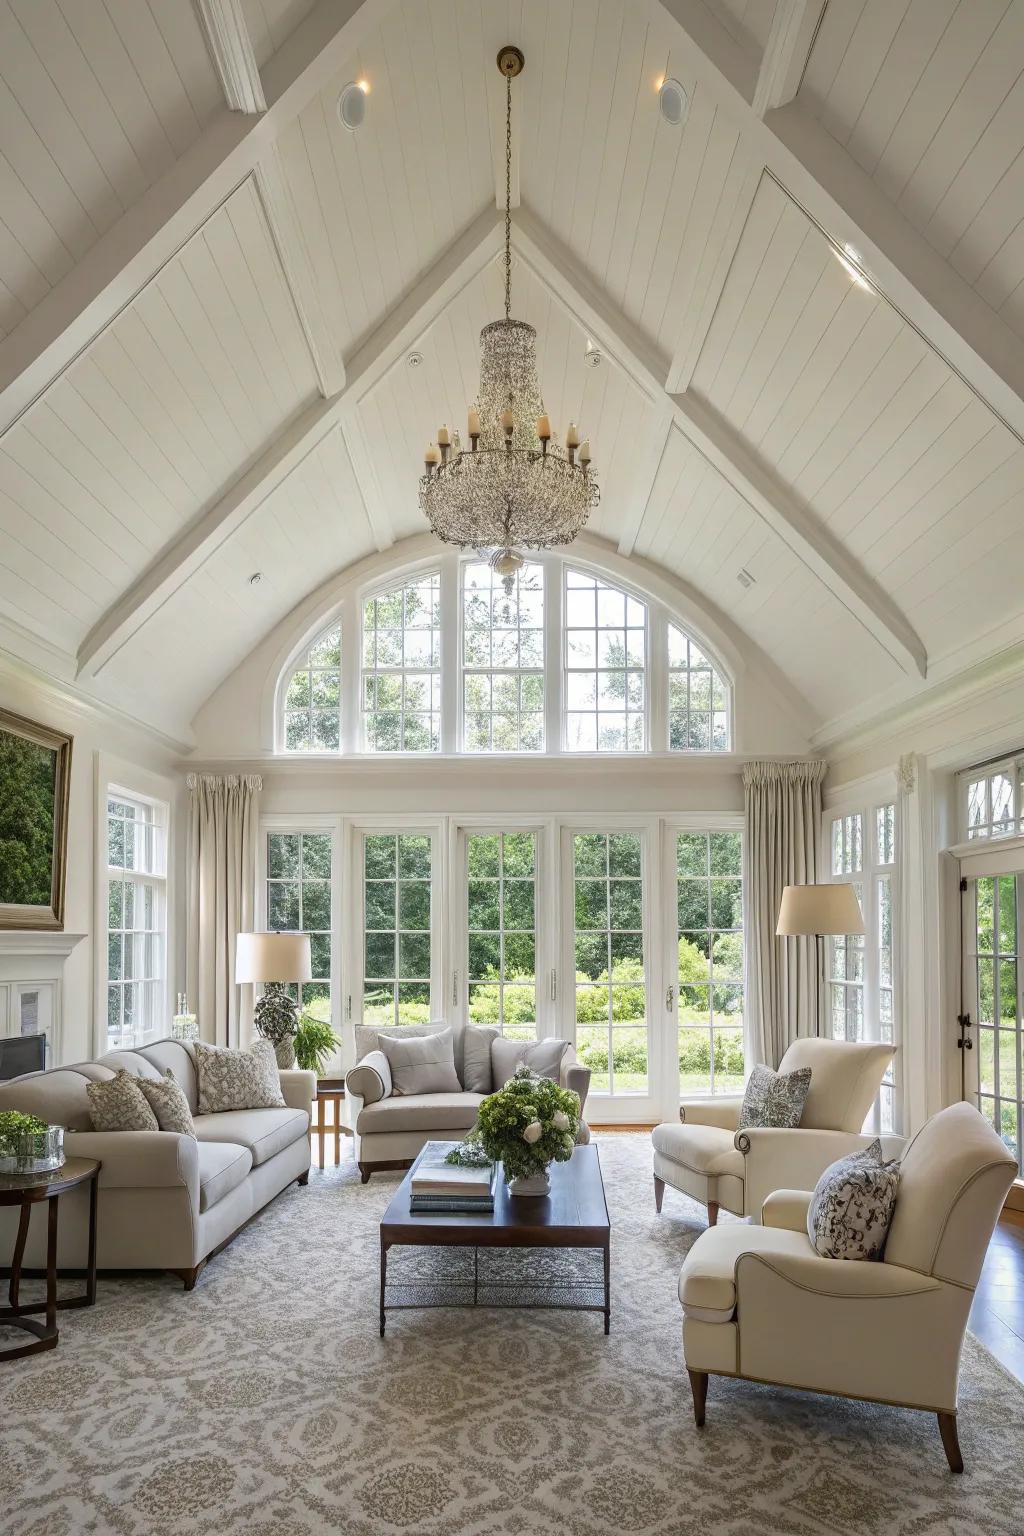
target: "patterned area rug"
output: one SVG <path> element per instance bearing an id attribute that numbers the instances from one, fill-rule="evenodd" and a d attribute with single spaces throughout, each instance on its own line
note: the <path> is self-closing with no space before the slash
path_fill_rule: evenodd
<path id="1" fill-rule="evenodd" d="M 378 1222 L 397 1180 L 382 1174 L 363 1187 L 350 1163 L 288 1191 L 212 1264 L 191 1296 L 167 1276 L 101 1282 L 97 1308 L 63 1315 L 64 1335 L 56 1353 L 0 1367 L 0 1532 L 7 1536 L 300 1536 L 329 1532 L 345 1536 L 691 1536 L 779 1536 L 1020 1536 L 1024 1529 L 1024 1390 L 972 1339 L 967 1340 L 961 1392 L 961 1437 L 968 1473 L 951 1478 L 931 1416 L 712 1380 L 706 1431 L 696 1432 L 681 1354 L 676 1282 L 681 1259 L 704 1224 L 698 1207 L 667 1190 L 663 1217 L 654 1216 L 647 1137 L 598 1137 L 613 1223 L 613 1315 L 609 1339 L 597 1314 L 509 1309 L 408 1311 L 390 1315 L 386 1340 L 377 1331 Z M 459 1285 L 466 1276 L 439 1268 L 437 1285 Z M 501 1268 L 491 1275 L 499 1289 L 517 1279 Z M 432 1278 L 414 1267 L 403 1279 Z"/>

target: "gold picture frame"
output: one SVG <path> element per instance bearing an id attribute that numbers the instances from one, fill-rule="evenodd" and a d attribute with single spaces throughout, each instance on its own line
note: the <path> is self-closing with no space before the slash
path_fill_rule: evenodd
<path id="1" fill-rule="evenodd" d="M 73 737 L 0 708 L 0 930 L 63 930 L 64 924 L 70 778 Z"/>

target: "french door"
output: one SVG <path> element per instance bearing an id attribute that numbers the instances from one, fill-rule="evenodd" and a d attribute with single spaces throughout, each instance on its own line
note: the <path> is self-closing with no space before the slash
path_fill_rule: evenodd
<path id="1" fill-rule="evenodd" d="M 1024 900 L 1024 872 L 979 875 L 965 880 L 962 892 L 963 938 L 963 1000 L 960 1051 L 962 1062 L 964 1096 L 975 1103 L 1019 1162 L 1024 1118 L 1022 1099 L 1022 1044 L 1024 1040 L 1024 1009 L 1022 1005 L 1021 943 Z"/>

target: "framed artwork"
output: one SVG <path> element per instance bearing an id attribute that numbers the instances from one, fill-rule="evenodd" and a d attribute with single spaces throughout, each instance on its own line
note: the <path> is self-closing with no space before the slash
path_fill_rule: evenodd
<path id="1" fill-rule="evenodd" d="M 0 708 L 0 929 L 63 930 L 64 916 L 70 774 L 73 738 Z"/>

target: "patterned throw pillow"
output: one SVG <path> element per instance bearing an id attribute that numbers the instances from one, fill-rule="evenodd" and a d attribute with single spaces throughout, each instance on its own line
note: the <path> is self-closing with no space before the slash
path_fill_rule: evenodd
<path id="1" fill-rule="evenodd" d="M 279 1072 L 273 1046 L 267 1039 L 259 1039 L 246 1049 L 235 1049 L 196 1042 L 194 1046 L 198 1084 L 198 1106 L 200 1114 L 205 1114 L 253 1108 L 284 1107 L 285 1103 L 281 1090 Z"/>
<path id="2" fill-rule="evenodd" d="M 897 1198 L 900 1173 L 898 1162 L 884 1160 L 880 1141 L 876 1138 L 866 1149 L 840 1159 L 828 1167 L 819 1178 L 808 1209 L 807 1224 L 808 1235 L 817 1253 L 822 1257 L 847 1260 L 881 1260 Z"/>
<path id="3" fill-rule="evenodd" d="M 185 1093 L 174 1077 L 172 1069 L 168 1068 L 160 1080 L 139 1079 L 139 1085 L 149 1105 L 156 1117 L 160 1130 L 186 1135 L 195 1139 L 196 1134 L 191 1110 Z"/>
<path id="4" fill-rule="evenodd" d="M 86 1087 L 93 1130 L 107 1132 L 141 1130 L 159 1130 L 159 1125 L 155 1115 L 141 1089 L 139 1078 L 122 1068 L 117 1071 L 112 1079 L 101 1082 L 89 1082 Z"/>
<path id="5" fill-rule="evenodd" d="M 748 1127 L 791 1128 L 799 1127 L 811 1079 L 811 1068 L 802 1068 L 786 1073 L 777 1073 L 762 1064 L 754 1067 L 746 1086 L 738 1124 L 740 1130 Z"/>

